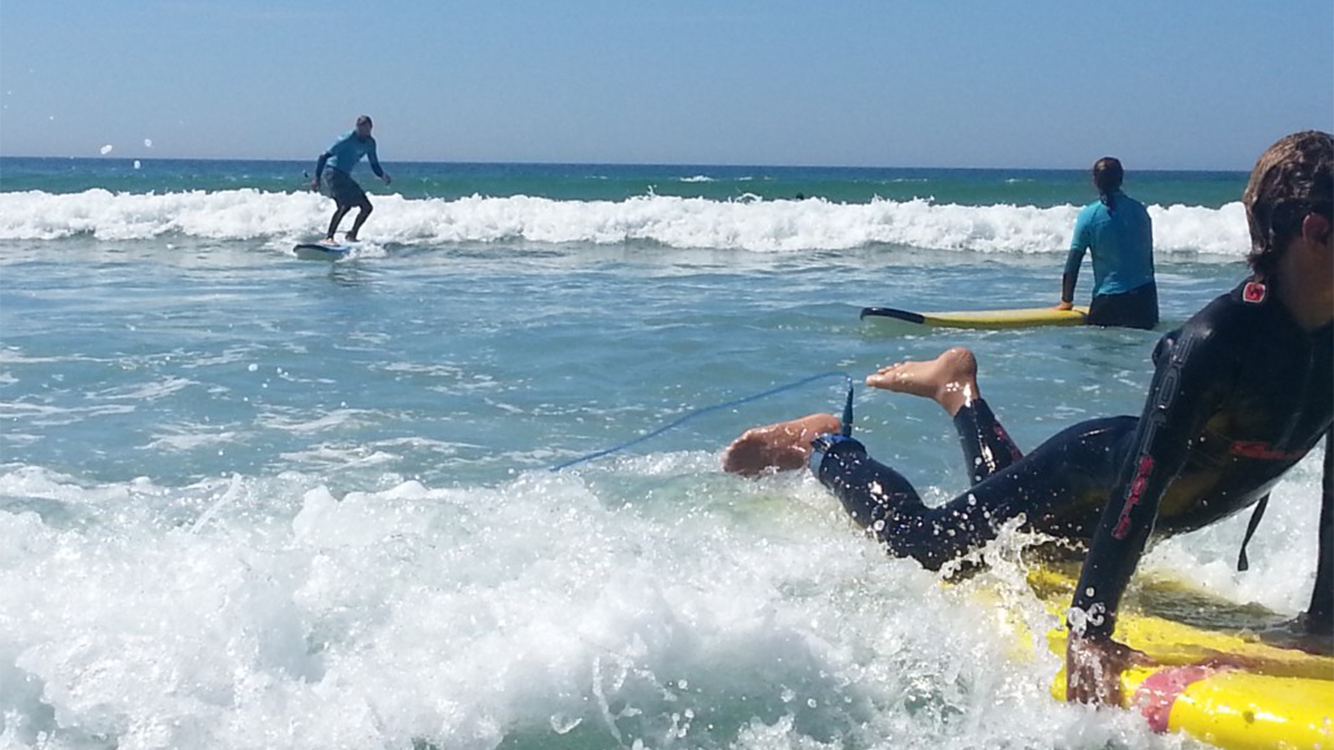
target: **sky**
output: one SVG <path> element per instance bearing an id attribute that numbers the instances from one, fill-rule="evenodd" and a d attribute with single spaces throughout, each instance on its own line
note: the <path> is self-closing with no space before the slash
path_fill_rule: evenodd
<path id="1" fill-rule="evenodd" d="M 564 0 L 397 0 L 386 2 L 331 0 L 0 0 L 0 156 L 96 156 L 109 144 L 112 158 L 314 159 L 362 113 L 373 116 L 381 161 L 437 161 L 959 167 L 1086 168 L 1097 156 L 1116 155 L 1131 169 L 1249 169 L 1258 153 L 1283 134 L 1309 128 L 1334 131 L 1334 2 L 1327 0 L 976 1 L 972 0 Z"/>

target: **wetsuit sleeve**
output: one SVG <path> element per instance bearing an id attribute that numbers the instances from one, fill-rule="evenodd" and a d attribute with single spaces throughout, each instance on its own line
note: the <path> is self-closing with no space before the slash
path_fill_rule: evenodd
<path id="1" fill-rule="evenodd" d="M 1109 637 L 1114 630 L 1116 608 L 1154 526 L 1163 493 L 1184 465 L 1192 439 L 1199 435 L 1218 403 L 1218 383 L 1231 372 L 1229 346 L 1206 330 L 1187 327 L 1176 338 L 1164 337 L 1155 353 L 1156 371 L 1134 438 L 1133 449 L 1127 457 L 1095 531 L 1068 617 L 1072 630 L 1094 637 Z"/>
<path id="2" fill-rule="evenodd" d="M 352 136 L 352 132 L 347 135 L 340 137 L 324 152 L 320 156 L 317 163 L 315 178 L 319 180 L 326 166 L 329 159 L 333 157 L 334 152 L 346 141 Z"/>
<path id="3" fill-rule="evenodd" d="M 1075 289 L 1080 268 L 1086 251 L 1091 243 L 1086 242 L 1086 237 L 1089 221 L 1089 214 L 1085 211 L 1081 211 L 1077 220 L 1065 266 L 1062 281 L 1062 291 L 1061 298 L 1063 302 L 1073 302 Z"/>
<path id="4" fill-rule="evenodd" d="M 1325 451 L 1322 490 L 1322 503 L 1319 524 L 1318 558 L 1316 581 L 1307 615 L 1307 627 L 1311 632 L 1327 634 L 1334 632 L 1334 428 L 1325 435 Z"/>
<path id="5" fill-rule="evenodd" d="M 376 144 L 372 137 L 367 153 L 368 162 L 374 174 L 378 177 L 383 177 L 384 173 L 378 160 Z"/>

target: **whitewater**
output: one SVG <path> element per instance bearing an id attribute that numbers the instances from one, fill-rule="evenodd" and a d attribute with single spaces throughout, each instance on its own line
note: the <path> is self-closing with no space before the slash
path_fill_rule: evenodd
<path id="1" fill-rule="evenodd" d="M 878 199 L 859 204 L 834 203 L 820 198 L 765 200 L 755 195 L 727 201 L 669 196 L 641 196 L 619 201 L 564 201 L 532 196 L 490 197 L 476 195 L 450 200 L 387 195 L 376 200 L 377 242 L 410 245 L 480 242 L 583 243 L 602 245 L 653 243 L 667 247 L 779 252 L 849 249 L 883 244 L 980 253 L 1063 253 L 1078 206 L 1041 207 L 1008 205 L 972 206 L 936 203 L 922 198 L 905 201 Z M 238 240 L 306 238 L 327 220 L 328 200 L 309 192 L 268 193 L 250 189 L 153 194 L 127 194 L 94 189 L 70 195 L 37 191 L 0 194 L 0 240 L 50 240 L 87 235 L 99 240 L 134 240 L 176 236 Z M 1234 257 L 1246 246 L 1244 213 L 1238 201 L 1219 208 L 1179 205 L 1150 207 L 1158 252 Z"/>

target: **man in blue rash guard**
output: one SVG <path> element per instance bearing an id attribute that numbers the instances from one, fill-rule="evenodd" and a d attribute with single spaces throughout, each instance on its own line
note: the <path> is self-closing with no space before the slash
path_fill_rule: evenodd
<path id="1" fill-rule="evenodd" d="M 1104 157 L 1093 164 L 1093 182 L 1099 193 L 1100 199 L 1083 208 L 1078 215 L 1063 276 L 1061 301 L 1054 309 L 1072 310 L 1077 279 L 1085 252 L 1091 251 L 1095 282 L 1087 322 L 1092 325 L 1151 329 L 1158 323 L 1159 311 L 1153 263 L 1153 241 L 1151 220 L 1143 205 L 1122 193 L 1121 188 L 1124 174 L 1121 163 L 1113 157 Z"/>
<path id="2" fill-rule="evenodd" d="M 793 468 L 804 458 L 857 522 L 882 541 L 894 556 L 911 556 L 933 570 L 992 540 L 1003 523 L 1024 513 L 1026 528 L 1067 540 L 1088 550 L 1068 619 L 1068 698 L 1082 701 L 1119 703 L 1119 673 L 1143 656 L 1112 640 L 1120 598 L 1149 539 L 1197 529 L 1267 500 L 1278 480 L 1325 438 L 1316 581 L 1307 611 L 1297 620 L 1308 648 L 1334 651 L 1334 251 L 1334 136 L 1309 130 L 1283 138 L 1263 154 L 1253 170 L 1243 198 L 1252 240 L 1249 278 L 1161 339 L 1154 353 L 1155 372 L 1142 415 L 1095 419 L 1067 428 L 1026 455 L 1021 454 L 979 393 L 975 357 L 965 349 L 951 349 L 933 361 L 892 364 L 865 379 L 868 386 L 932 398 L 953 417 L 974 484 L 966 493 L 939 507 L 927 507 L 902 475 L 870 458 L 859 441 L 838 435 L 839 419 L 822 414 L 745 432 L 723 454 L 724 470 L 751 475 L 770 467 Z"/>
<path id="3" fill-rule="evenodd" d="M 345 215 L 354 207 L 359 209 L 352 228 L 345 236 L 348 241 L 357 241 L 359 231 L 373 209 L 365 192 L 351 176 L 351 172 L 361 158 L 366 157 L 373 172 L 387 185 L 391 185 L 391 178 L 381 167 L 378 161 L 375 141 L 371 134 L 373 124 L 370 116 L 362 115 L 356 120 L 355 129 L 340 138 L 319 157 L 311 189 L 318 191 L 327 165 L 329 169 L 325 192 L 336 201 L 336 207 L 324 243 L 335 244 L 335 234 Z"/>

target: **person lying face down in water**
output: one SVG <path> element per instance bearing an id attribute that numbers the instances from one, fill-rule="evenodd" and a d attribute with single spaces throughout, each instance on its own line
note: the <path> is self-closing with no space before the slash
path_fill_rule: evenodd
<path id="1" fill-rule="evenodd" d="M 1083 702 L 1119 702 L 1119 672 L 1143 656 L 1112 640 L 1119 601 L 1150 536 L 1157 538 L 1198 529 L 1266 500 L 1281 477 L 1325 438 L 1316 586 L 1299 623 L 1323 649 L 1334 637 L 1334 470 L 1334 240 L 1331 193 L 1334 141 L 1328 133 L 1309 131 L 1282 138 L 1259 158 L 1243 197 L 1252 241 L 1251 276 L 1160 340 L 1154 353 L 1155 372 L 1142 415 L 1094 419 L 1065 429 L 1025 455 L 1014 444 L 979 392 L 975 356 L 957 347 L 931 361 L 891 364 L 866 378 L 867 386 L 934 399 L 953 418 L 971 475 L 972 488 L 941 507 L 927 507 L 902 475 L 869 457 L 861 442 L 839 435 L 839 418 L 824 413 L 745 432 L 724 451 L 723 469 L 744 475 L 808 465 L 855 519 L 886 545 L 890 553 L 936 569 L 993 539 L 1006 521 L 1024 513 L 1026 528 L 1084 545 L 1088 551 L 1068 617 L 1068 697 Z"/>

